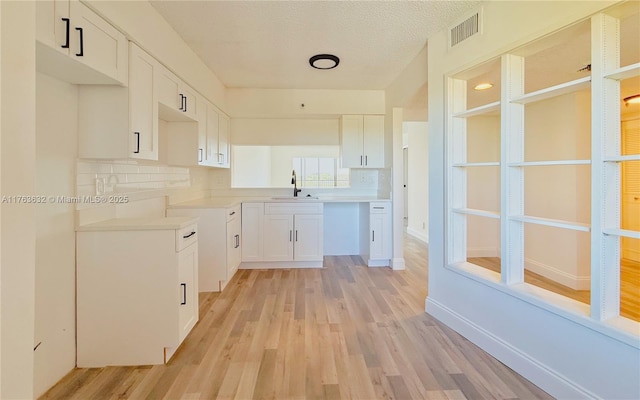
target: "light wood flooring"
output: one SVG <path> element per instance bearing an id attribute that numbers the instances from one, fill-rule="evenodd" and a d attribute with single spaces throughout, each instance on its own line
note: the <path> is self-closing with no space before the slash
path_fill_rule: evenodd
<path id="1" fill-rule="evenodd" d="M 620 315 L 627 318 L 640 322 L 640 263 L 623 259 L 620 264 Z M 576 290 L 560 284 L 543 276 L 525 269 L 525 282 L 562 295 L 586 304 L 590 304 L 590 290 Z M 496 272 L 500 272 L 500 258 L 469 258 L 468 261 L 474 264 L 478 265 Z"/>
<path id="2" fill-rule="evenodd" d="M 392 271 L 386 268 L 367 268 L 360 257 L 343 256 L 325 257 L 324 269 L 268 270 L 240 270 L 222 293 L 202 293 L 200 297 L 200 320 L 168 365 L 74 370 L 41 398 L 48 399 L 393 399 L 551 399 L 547 394 L 471 343 L 424 312 L 427 283 L 427 246 L 406 236 L 405 256 L 407 271 Z"/>

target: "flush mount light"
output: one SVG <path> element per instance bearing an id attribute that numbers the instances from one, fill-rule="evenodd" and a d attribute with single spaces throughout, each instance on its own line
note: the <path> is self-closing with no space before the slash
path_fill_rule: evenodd
<path id="1" fill-rule="evenodd" d="M 312 67 L 318 69 L 332 69 L 338 66 L 340 61 L 338 57 L 334 55 L 328 54 L 319 54 L 315 55 L 309 59 L 309 62 Z"/>
<path id="2" fill-rule="evenodd" d="M 636 94 L 625 98 L 623 100 L 626 106 L 627 106 L 630 104 L 640 104 L 640 94 Z"/>
<path id="3" fill-rule="evenodd" d="M 493 85 L 494 84 L 486 82 L 488 83 L 481 83 L 475 86 L 474 89 L 475 90 L 479 90 L 477 91 L 489 89 L 493 87 Z"/>

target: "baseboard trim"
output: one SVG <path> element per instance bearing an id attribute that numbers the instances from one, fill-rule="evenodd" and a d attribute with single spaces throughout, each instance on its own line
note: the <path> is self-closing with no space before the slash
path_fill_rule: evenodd
<path id="1" fill-rule="evenodd" d="M 394 258 L 391 260 L 391 264 L 392 270 L 405 270 L 406 266 L 405 267 L 405 262 L 404 258 Z"/>
<path id="2" fill-rule="evenodd" d="M 525 261 L 525 268 L 532 272 L 536 273 L 556 282 L 575 290 L 589 290 L 591 287 L 591 280 L 590 276 L 577 276 L 558 269 L 549 265 L 527 258 Z"/>
<path id="3" fill-rule="evenodd" d="M 493 334 L 435 300 L 428 297 L 425 301 L 425 308 L 426 312 L 454 330 L 514 370 L 551 395 L 556 398 L 577 398 L 598 399 L 596 395 L 566 378 Z"/>
<path id="4" fill-rule="evenodd" d="M 239 269 L 279 269 L 302 268 L 323 268 L 323 261 L 285 261 L 281 262 L 275 261 L 265 261 L 263 262 L 242 262 L 239 267 Z"/>
<path id="5" fill-rule="evenodd" d="M 408 227 L 406 229 L 407 234 L 408 234 L 417 239 L 427 244 L 428 244 L 428 235 L 415 229 Z"/>

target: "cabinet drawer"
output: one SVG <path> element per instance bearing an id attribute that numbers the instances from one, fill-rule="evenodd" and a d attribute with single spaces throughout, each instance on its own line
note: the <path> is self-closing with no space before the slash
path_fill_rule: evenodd
<path id="1" fill-rule="evenodd" d="M 226 211 L 226 222 L 229 222 L 235 219 L 240 217 L 241 210 L 241 206 L 240 204 L 236 205 L 237 206 L 227 208 Z"/>
<path id="2" fill-rule="evenodd" d="M 176 247 L 176 252 L 178 252 L 194 243 L 196 243 L 198 239 L 197 236 L 197 224 L 193 224 L 184 228 L 176 230 L 176 241 L 175 239 Z"/>
<path id="3" fill-rule="evenodd" d="M 265 215 L 278 215 L 305 214 L 323 214 L 323 203 L 319 202 L 307 203 L 292 203 L 286 202 L 282 203 L 278 202 L 279 203 L 265 203 L 265 207 L 264 211 Z"/>
<path id="4" fill-rule="evenodd" d="M 389 202 L 370 202 L 370 213 L 374 214 L 379 213 L 387 213 L 389 212 L 390 204 Z"/>

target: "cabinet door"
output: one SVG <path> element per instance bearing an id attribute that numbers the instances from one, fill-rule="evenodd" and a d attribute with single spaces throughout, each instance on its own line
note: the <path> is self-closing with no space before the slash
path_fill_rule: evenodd
<path id="1" fill-rule="evenodd" d="M 241 236 L 242 242 L 241 246 L 242 262 L 263 261 L 263 225 L 264 203 L 242 203 L 242 229 Z"/>
<path id="2" fill-rule="evenodd" d="M 172 110 L 181 112 L 183 103 L 179 94 L 180 80 L 171 71 L 160 65 L 157 66 L 156 85 L 157 101 L 160 103 L 165 105 Z"/>
<path id="3" fill-rule="evenodd" d="M 317 261 L 323 259 L 323 215 L 295 215 L 295 219 L 294 240 L 295 244 L 294 253 L 294 260 L 299 261 Z"/>
<path id="4" fill-rule="evenodd" d="M 70 22 L 64 21 L 69 19 L 69 0 L 51 0 L 47 1 L 36 1 L 36 40 L 64 54 L 68 55 L 69 51 L 67 31 L 67 26 Z M 69 34 L 72 27 L 69 24 Z"/>
<path id="5" fill-rule="evenodd" d="M 384 168 L 384 116 L 378 115 L 365 115 L 363 118 L 364 136 L 363 134 L 364 163 L 364 167 L 373 168 Z"/>
<path id="6" fill-rule="evenodd" d="M 370 259 L 382 259 L 384 255 L 384 218 L 387 216 L 384 214 L 370 214 Z"/>
<path id="7" fill-rule="evenodd" d="M 263 221 L 264 261 L 293 261 L 293 242 L 294 238 L 293 221 L 293 215 L 265 215 Z"/>
<path id="8" fill-rule="evenodd" d="M 184 114 L 186 116 L 192 119 L 196 120 L 197 118 L 198 104 L 196 92 L 190 87 L 183 82 L 181 82 L 179 89 L 179 95 L 181 95 L 179 100 L 183 103 L 181 108 L 179 108 Z"/>
<path id="9" fill-rule="evenodd" d="M 199 97 L 197 99 L 198 104 L 197 109 L 197 113 L 196 117 L 198 125 L 198 155 L 197 153 L 198 161 L 198 165 L 209 165 L 207 155 L 207 143 L 208 139 L 207 134 L 207 102 L 203 98 Z"/>
<path id="10" fill-rule="evenodd" d="M 206 151 L 208 163 L 207 165 L 218 166 L 219 154 L 218 140 L 219 136 L 219 116 L 217 111 L 211 105 L 207 109 L 207 147 Z"/>
<path id="11" fill-rule="evenodd" d="M 356 168 L 363 167 L 364 162 L 363 145 L 363 115 L 346 115 L 341 117 L 341 148 L 342 168 Z"/>
<path id="12" fill-rule="evenodd" d="M 129 89 L 129 102 L 130 156 L 134 158 L 153 160 L 158 160 L 158 130 L 157 126 L 158 116 L 158 108 L 153 96 L 154 90 L 154 69 L 157 65 L 154 59 L 135 45 L 131 44 L 130 54 Z"/>
<path id="13" fill-rule="evenodd" d="M 71 21 L 70 32 L 70 56 L 75 58 L 84 64 L 122 83 L 127 83 L 127 50 L 128 42 L 125 36 L 102 18 L 78 1 L 71 1 L 70 6 L 70 17 Z"/>
<path id="14" fill-rule="evenodd" d="M 182 250 L 179 254 L 178 279 L 178 290 L 177 302 L 179 309 L 179 342 L 181 342 L 192 329 L 198 319 L 198 296 L 197 281 L 198 261 L 197 243 Z"/>
<path id="15" fill-rule="evenodd" d="M 237 270 L 241 260 L 241 219 L 240 217 L 237 217 L 227 223 L 227 281 L 231 279 Z"/>
<path id="16" fill-rule="evenodd" d="M 223 114 L 219 114 L 219 121 L 218 144 L 219 159 L 218 161 L 219 165 L 225 168 L 230 168 L 229 151 L 229 124 L 230 126 L 229 118 Z"/>

